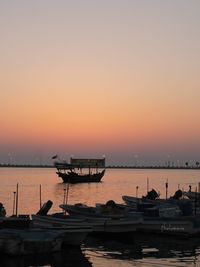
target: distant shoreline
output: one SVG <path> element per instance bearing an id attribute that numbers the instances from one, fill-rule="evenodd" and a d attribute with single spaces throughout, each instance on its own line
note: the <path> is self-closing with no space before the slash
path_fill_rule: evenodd
<path id="1" fill-rule="evenodd" d="M 109 165 L 104 168 L 109 169 L 167 169 L 174 170 L 178 169 L 179 170 L 183 169 L 184 170 L 200 170 L 200 167 L 192 166 L 156 166 L 119 166 L 111 166 Z M 53 165 L 43 164 L 43 165 L 25 164 L 0 164 L 0 168 L 55 168 L 55 166 Z"/>

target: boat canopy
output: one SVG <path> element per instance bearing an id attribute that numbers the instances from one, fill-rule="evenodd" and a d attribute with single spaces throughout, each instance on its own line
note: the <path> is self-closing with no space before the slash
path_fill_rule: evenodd
<path id="1" fill-rule="evenodd" d="M 82 168 L 97 168 L 95 167 L 101 168 L 105 168 L 105 158 L 97 159 L 92 158 L 88 159 L 82 158 L 70 158 L 70 163 L 73 167 L 74 166 Z"/>
<path id="2" fill-rule="evenodd" d="M 60 170 L 71 170 L 77 168 L 81 169 L 84 168 L 105 168 L 105 158 L 98 159 L 94 158 L 90 159 L 80 158 L 70 158 L 70 163 L 65 162 L 67 161 L 60 162 L 56 162 L 54 163 L 56 168 Z"/>

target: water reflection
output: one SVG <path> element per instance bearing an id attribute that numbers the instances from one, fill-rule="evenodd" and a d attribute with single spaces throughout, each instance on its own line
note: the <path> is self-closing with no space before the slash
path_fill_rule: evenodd
<path id="1" fill-rule="evenodd" d="M 82 249 L 76 248 L 66 248 L 61 251 L 56 253 L 51 254 L 33 255 L 16 257 L 4 256 L 1 255 L 1 262 L 0 266 L 3 267 L 22 267 L 36 266 L 63 267 L 69 267 L 73 266 L 80 267 L 91 267 L 92 265 L 81 250 Z"/>
<path id="2" fill-rule="evenodd" d="M 132 243 L 128 243 L 117 240 L 113 240 L 103 239 L 99 237 L 88 237 L 84 245 L 84 249 L 88 254 L 93 253 L 92 258 L 99 257 L 106 259 L 123 260 L 124 262 L 128 262 L 131 260 L 141 262 L 142 266 L 152 265 L 155 259 L 158 265 L 159 260 L 161 261 L 170 262 L 174 264 L 176 261 L 176 266 L 196 266 L 200 252 L 200 239 L 198 238 L 185 239 L 168 236 L 169 237 L 147 234 L 136 234 Z M 93 258 L 91 261 L 95 261 Z"/>

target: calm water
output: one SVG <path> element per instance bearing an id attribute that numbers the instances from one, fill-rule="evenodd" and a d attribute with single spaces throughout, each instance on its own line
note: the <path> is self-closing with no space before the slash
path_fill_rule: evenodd
<path id="1" fill-rule="evenodd" d="M 59 253 L 37 257 L 4 258 L 1 262 L 1 266 L 17 266 L 21 267 L 30 266 L 67 266 L 85 266 L 102 267 L 109 266 L 114 267 L 143 266 L 200 266 L 200 238 L 187 240 L 174 238 L 162 238 L 150 235 L 140 236 L 135 235 L 133 242 L 131 244 L 127 244 L 117 241 L 88 238 L 81 250 L 75 249 L 66 250 Z M 112 199 L 118 203 L 122 203 L 121 195 L 136 195 L 136 186 L 139 186 L 138 193 L 139 196 L 145 195 L 147 190 L 147 177 L 149 181 L 149 189 L 153 188 L 160 192 L 162 198 L 166 196 L 165 185 L 167 179 L 169 184 L 168 191 L 168 196 L 173 195 L 178 188 L 188 190 L 190 184 L 194 190 L 200 181 L 200 171 L 194 170 L 120 170 L 107 170 L 102 183 L 70 185 L 68 203 L 83 203 L 91 205 L 98 203 L 104 203 L 108 200 Z M 13 192 L 16 191 L 16 184 L 19 183 L 19 213 L 24 214 L 31 214 L 37 212 L 39 208 L 39 187 L 41 184 L 42 190 L 42 203 L 50 199 L 54 202 L 52 212 L 59 211 L 59 204 L 63 203 L 64 190 L 66 187 L 56 175 L 54 169 L 8 168 L 0 168 L 0 202 L 3 202 L 9 216 L 13 210 Z"/>

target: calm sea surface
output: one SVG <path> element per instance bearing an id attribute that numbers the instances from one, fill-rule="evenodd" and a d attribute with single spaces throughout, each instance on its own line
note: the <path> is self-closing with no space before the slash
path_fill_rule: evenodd
<path id="1" fill-rule="evenodd" d="M 54 267 L 69 266 L 117 267 L 140 266 L 138 267 L 153 266 L 200 266 L 200 238 L 195 238 L 187 240 L 170 237 L 163 237 L 147 235 L 143 236 L 136 236 L 131 244 L 127 244 L 117 241 L 97 239 L 88 239 L 80 250 L 76 249 L 72 249 L 51 255 L 44 255 L 40 257 L 21 257 L 16 259 L 8 258 L 3 258 L 0 266 L 15 266 L 19 267 L 32 266 L 50 266 Z M 146 195 L 147 190 L 147 177 L 149 182 L 149 189 L 153 188 L 160 192 L 162 198 L 164 198 L 166 194 L 165 184 L 168 180 L 168 196 L 172 196 L 178 188 L 188 190 L 190 184 L 194 190 L 200 181 L 200 171 L 194 170 L 148 170 L 108 169 L 101 183 L 81 184 L 70 185 L 69 190 L 68 203 L 72 204 L 77 203 L 84 203 L 90 205 L 97 203 L 104 203 L 111 199 L 119 203 L 123 203 L 121 195 L 136 195 L 136 186 L 138 186 L 138 196 Z M 55 169 L 51 168 L 47 169 L 39 168 L 0 168 L 0 200 L 4 205 L 8 215 L 12 215 L 13 209 L 13 201 L 17 183 L 19 184 L 19 205 L 18 210 L 20 214 L 30 214 L 35 213 L 39 210 L 40 200 L 39 193 L 40 184 L 42 189 L 42 203 L 50 199 L 53 203 L 52 212 L 60 211 L 59 206 L 63 201 L 64 191 L 68 186 L 62 183 L 55 173 Z"/>

